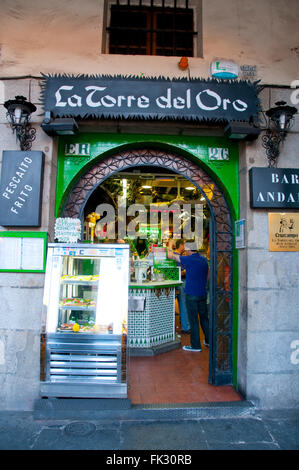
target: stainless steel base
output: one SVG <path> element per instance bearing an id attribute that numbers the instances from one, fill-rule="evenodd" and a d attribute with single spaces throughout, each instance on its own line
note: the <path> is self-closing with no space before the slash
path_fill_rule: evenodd
<path id="1" fill-rule="evenodd" d="M 86 398 L 127 398 L 127 384 L 104 384 L 78 383 L 62 382 L 58 383 L 48 382 L 41 382 L 40 387 L 40 393 L 41 397 L 63 397 Z"/>

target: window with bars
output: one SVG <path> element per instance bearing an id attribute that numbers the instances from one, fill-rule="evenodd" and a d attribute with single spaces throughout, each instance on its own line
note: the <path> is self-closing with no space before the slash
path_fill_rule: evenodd
<path id="1" fill-rule="evenodd" d="M 152 0 L 149 2 L 145 0 L 136 2 L 128 0 L 125 4 L 118 1 L 110 5 L 110 21 L 107 30 L 109 37 L 109 42 L 108 53 L 113 54 L 148 55 L 175 56 L 185 56 L 190 57 L 194 56 L 194 44 L 197 38 L 198 32 L 194 31 L 194 9 L 190 7 L 188 0 L 179 3 L 175 0 L 172 2 L 162 0 L 156 1 Z"/>

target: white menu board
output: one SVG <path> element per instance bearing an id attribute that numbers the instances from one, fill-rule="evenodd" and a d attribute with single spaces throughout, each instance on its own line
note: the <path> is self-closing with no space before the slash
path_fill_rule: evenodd
<path id="1" fill-rule="evenodd" d="M 36 237 L 8 237 L 0 235 L 0 270 L 7 270 L 18 271 L 22 270 L 27 271 L 44 271 L 44 258 L 45 242 L 44 238 Z"/>
<path id="2" fill-rule="evenodd" d="M 9 270 L 13 269 L 20 270 L 21 268 L 21 238 L 12 238 L 0 237 L 0 269 Z"/>
<path id="3" fill-rule="evenodd" d="M 44 262 L 44 240 L 41 238 L 23 238 L 22 241 L 21 269 L 26 270 L 42 270 Z"/>

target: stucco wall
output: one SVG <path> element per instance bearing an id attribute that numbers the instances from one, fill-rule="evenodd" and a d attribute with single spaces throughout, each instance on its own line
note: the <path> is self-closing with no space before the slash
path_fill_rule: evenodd
<path id="1" fill-rule="evenodd" d="M 178 66 L 179 59 L 175 57 L 161 57 L 147 56 L 145 61 L 142 56 L 110 55 L 102 53 L 103 21 L 104 0 L 73 0 L 72 2 L 63 0 L 1 0 L 1 20 L 0 43 L 1 47 L 0 66 L 0 76 L 35 75 L 42 73 L 133 74 L 149 76 L 163 75 L 171 77 L 176 76 L 188 76 L 188 72 L 181 71 Z M 202 21 L 203 57 L 190 58 L 190 76 L 209 77 L 209 66 L 212 59 L 219 58 L 235 60 L 239 65 L 257 65 L 257 78 L 266 83 L 271 83 L 288 85 L 297 78 L 299 46 L 299 9 L 297 0 L 232 0 L 218 1 L 202 0 Z M 188 3 L 197 5 L 201 3 L 194 0 Z"/>

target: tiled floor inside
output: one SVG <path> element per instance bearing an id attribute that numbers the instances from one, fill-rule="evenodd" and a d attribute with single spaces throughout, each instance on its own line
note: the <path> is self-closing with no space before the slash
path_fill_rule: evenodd
<path id="1" fill-rule="evenodd" d="M 202 346 L 202 352 L 190 352 L 178 349 L 151 357 L 134 357 L 130 358 L 129 369 L 129 396 L 133 404 L 183 403 L 206 402 L 215 402 L 238 401 L 242 400 L 241 396 L 236 392 L 233 386 L 213 386 L 208 384 L 209 352 L 208 347 Z M 182 345 L 189 344 L 190 339 L 190 335 L 181 335 L 181 341 Z"/>

